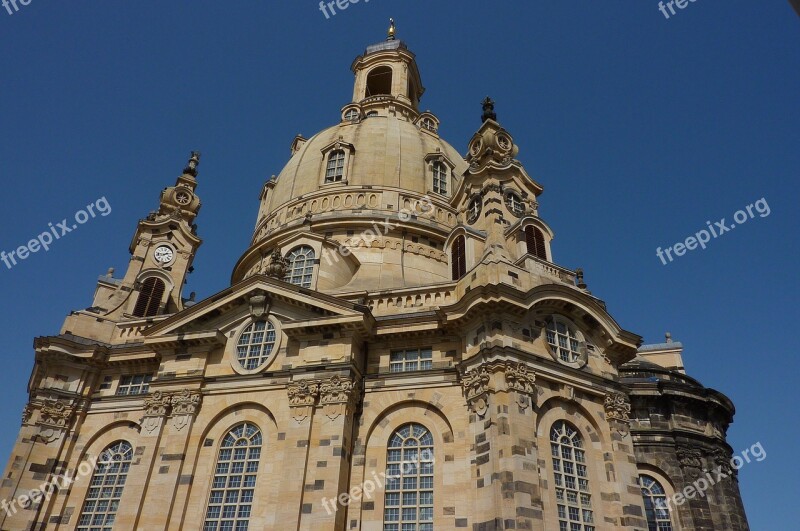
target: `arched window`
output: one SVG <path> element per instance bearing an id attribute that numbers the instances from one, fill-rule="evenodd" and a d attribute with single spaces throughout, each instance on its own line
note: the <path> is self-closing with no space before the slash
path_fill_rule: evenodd
<path id="1" fill-rule="evenodd" d="M 515 216 L 520 217 L 524 214 L 526 209 L 525 204 L 522 199 L 515 191 L 510 191 L 506 193 L 505 199 L 506 205 L 509 211 Z"/>
<path id="2" fill-rule="evenodd" d="M 465 237 L 461 234 L 453 242 L 451 250 L 452 274 L 452 280 L 458 280 L 466 274 L 466 250 Z"/>
<path id="3" fill-rule="evenodd" d="M 76 531 L 111 531 L 114 525 L 117 512 L 123 492 L 133 455 L 132 445 L 125 441 L 119 441 L 106 448 L 101 455 L 93 475 L 79 519 Z"/>
<path id="4" fill-rule="evenodd" d="M 288 254 L 286 258 L 288 263 L 288 271 L 284 279 L 287 282 L 306 288 L 310 288 L 312 284 L 315 254 L 313 249 L 308 246 L 302 246 L 295 249 Z"/>
<path id="5" fill-rule="evenodd" d="M 576 331 L 572 328 L 568 322 L 556 316 L 548 320 L 546 332 L 547 341 L 560 361 L 567 363 L 576 363 L 580 361 L 582 357 L 581 348 L 581 339 Z"/>
<path id="6" fill-rule="evenodd" d="M 551 454 L 553 466 L 556 501 L 560 531 L 595 531 L 585 452 L 583 448 L 583 441 L 578 430 L 571 425 L 564 421 L 558 421 L 553 425 L 550 438 L 551 442 Z"/>
<path id="7" fill-rule="evenodd" d="M 275 344 L 276 340 L 276 333 L 274 325 L 268 321 L 257 321 L 248 326 L 240 337 L 237 347 L 237 359 L 243 369 L 248 370 L 254 370 L 265 364 L 268 360 Z"/>
<path id="8" fill-rule="evenodd" d="M 367 84 L 366 97 L 378 95 L 390 95 L 392 87 L 392 69 L 387 66 L 382 66 L 372 70 L 367 77 Z"/>
<path id="9" fill-rule="evenodd" d="M 158 311 L 165 289 L 165 285 L 163 281 L 155 277 L 150 277 L 143 281 L 138 299 L 134 309 L 133 315 L 137 317 L 151 317 L 157 315 Z"/>
<path id="10" fill-rule="evenodd" d="M 672 527 L 666 493 L 664 489 L 660 483 L 652 477 L 647 475 L 640 475 L 639 480 L 645 507 L 648 526 L 648 531 L 672 531 Z"/>
<path id="11" fill-rule="evenodd" d="M 433 163 L 433 191 L 443 195 L 447 194 L 448 168 L 444 163 L 438 161 Z"/>
<path id="12" fill-rule="evenodd" d="M 221 443 L 213 480 L 203 531 L 247 531 L 251 515 L 257 476 L 263 441 L 261 432 L 254 424 L 244 423 L 232 429 L 224 438 Z"/>
<path id="13" fill-rule="evenodd" d="M 420 424 L 405 424 L 395 432 L 390 439 L 387 452 L 387 478 L 385 492 L 384 531 L 433 531 L 433 516 L 434 510 L 433 501 L 434 447 L 433 438 L 429 430 Z"/>
<path id="14" fill-rule="evenodd" d="M 328 160 L 326 169 L 325 180 L 326 183 L 338 182 L 343 180 L 344 176 L 345 154 L 344 150 L 333 150 L 328 156 Z"/>
<path id="15" fill-rule="evenodd" d="M 355 109 L 351 109 L 347 110 L 343 118 L 347 121 L 353 122 L 358 121 L 359 117 L 359 111 Z"/>
<path id="16" fill-rule="evenodd" d="M 525 234 L 527 253 L 543 260 L 547 260 L 547 256 L 544 236 L 541 230 L 537 227 L 530 225 L 525 228 Z"/>

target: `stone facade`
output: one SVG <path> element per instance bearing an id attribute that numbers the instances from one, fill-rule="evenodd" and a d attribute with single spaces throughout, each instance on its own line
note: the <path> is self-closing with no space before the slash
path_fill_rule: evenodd
<path id="1" fill-rule="evenodd" d="M 482 121 L 464 156 L 438 136 L 439 118 L 418 108 L 423 89 L 414 56 L 392 31 L 388 41 L 371 46 L 354 63 L 354 100 L 343 108 L 341 122 L 308 139 L 298 136 L 291 145 L 292 157 L 282 172 L 264 185 L 253 241 L 236 265 L 229 288 L 197 303 L 180 293 L 200 242 L 194 222 L 201 204 L 196 194 L 199 153 L 194 153 L 175 186 L 163 191 L 159 208 L 138 224 L 131 248 L 131 262 L 123 278 L 100 277 L 92 307 L 70 313 L 59 336 L 37 338 L 30 393 L 17 442 L 0 485 L 0 499 L 14 500 L 0 512 L 0 530 L 54 529 L 176 530 L 229 529 L 376 530 L 518 529 L 647 530 L 649 517 L 639 475 L 655 478 L 667 497 L 682 490 L 708 469 L 725 464 L 733 452 L 724 439 L 735 409 L 727 398 L 684 375 L 679 343 L 640 348 L 642 338 L 620 327 L 577 272 L 554 264 L 551 230 L 538 214 L 541 189 L 517 160 L 518 146 L 497 120 L 491 100 L 485 100 Z M 748 530 L 735 473 L 704 496 L 670 507 L 667 519 L 675 530 Z M 36 490 L 49 483 L 58 485 L 39 497 Z"/>

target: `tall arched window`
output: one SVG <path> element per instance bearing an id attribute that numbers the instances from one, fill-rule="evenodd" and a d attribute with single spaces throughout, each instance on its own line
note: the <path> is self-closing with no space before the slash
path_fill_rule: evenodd
<path id="1" fill-rule="evenodd" d="M 221 443 L 209 500 L 203 531 L 247 531 L 251 515 L 257 476 L 263 441 L 261 432 L 254 424 L 244 423 L 233 428 L 224 438 Z"/>
<path id="2" fill-rule="evenodd" d="M 650 476 L 646 475 L 640 475 L 639 480 L 645 507 L 648 526 L 648 531 L 672 531 L 672 527 L 666 493 L 663 487 L 657 480 Z"/>
<path id="3" fill-rule="evenodd" d="M 157 315 L 158 311 L 165 289 L 165 285 L 163 281 L 155 277 L 149 277 L 143 281 L 137 301 L 134 310 L 133 315 L 137 317 L 151 317 Z"/>
<path id="4" fill-rule="evenodd" d="M 114 525 L 117 512 L 123 492 L 133 455 L 132 445 L 125 441 L 119 441 L 106 448 L 101 455 L 92 478 L 80 516 L 78 520 L 77 531 L 111 531 Z"/>
<path id="5" fill-rule="evenodd" d="M 544 236 L 542 232 L 539 228 L 530 225 L 525 228 L 525 234 L 527 253 L 535 256 L 543 260 L 547 260 L 547 256 Z"/>
<path id="6" fill-rule="evenodd" d="M 466 241 L 464 236 L 460 235 L 453 242 L 451 250 L 452 276 L 452 280 L 458 280 L 466 274 Z"/>
<path id="7" fill-rule="evenodd" d="M 551 454 L 553 466 L 556 501 L 560 531 L 595 531 L 585 452 L 580 434 L 576 428 L 564 421 L 558 421 L 553 426 L 551 432 Z"/>
<path id="8" fill-rule="evenodd" d="M 344 176 L 345 154 L 344 150 L 333 150 L 328 156 L 325 178 L 326 183 L 338 182 L 343 180 Z"/>
<path id="9" fill-rule="evenodd" d="M 433 531 L 433 501 L 434 447 L 433 437 L 428 429 L 419 424 L 412 423 L 400 427 L 390 438 L 387 453 L 387 479 L 385 491 L 384 531 Z"/>
<path id="10" fill-rule="evenodd" d="M 313 248 L 306 246 L 300 246 L 289 253 L 286 258 L 288 265 L 288 271 L 284 279 L 287 282 L 307 288 L 311 288 L 313 274 L 315 254 Z"/>
<path id="11" fill-rule="evenodd" d="M 446 195 L 448 188 L 447 184 L 448 178 L 448 167 L 443 163 L 438 161 L 433 163 L 433 192 Z"/>

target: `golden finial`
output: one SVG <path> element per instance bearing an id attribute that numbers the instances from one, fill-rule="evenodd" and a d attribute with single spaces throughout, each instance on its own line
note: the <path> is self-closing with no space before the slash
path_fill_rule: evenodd
<path id="1" fill-rule="evenodd" d="M 387 40 L 395 40 L 395 31 L 396 33 L 395 23 L 393 18 L 390 18 L 390 26 L 388 30 Z"/>

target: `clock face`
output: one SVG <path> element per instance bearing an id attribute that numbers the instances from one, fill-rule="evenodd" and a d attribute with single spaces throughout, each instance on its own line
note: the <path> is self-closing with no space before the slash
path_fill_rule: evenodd
<path id="1" fill-rule="evenodd" d="M 174 251 L 170 247 L 166 246 L 159 246 L 154 252 L 154 257 L 157 262 L 164 264 L 168 263 L 172 261 L 174 257 Z"/>

